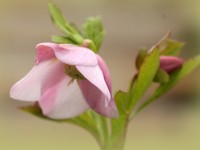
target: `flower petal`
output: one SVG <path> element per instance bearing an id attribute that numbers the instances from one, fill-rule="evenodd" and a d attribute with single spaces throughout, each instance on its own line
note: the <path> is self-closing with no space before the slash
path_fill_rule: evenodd
<path id="1" fill-rule="evenodd" d="M 99 66 L 91 67 L 80 66 L 76 66 L 77 70 L 90 82 L 98 88 L 106 97 L 105 101 L 105 105 L 108 105 L 110 101 L 111 97 L 111 94 L 105 81 L 104 78 L 103 74 Z"/>
<path id="2" fill-rule="evenodd" d="M 89 106 L 88 105 L 84 99 L 84 98 L 76 81 L 74 80 L 71 84 L 71 78 L 66 76 L 63 79 L 63 80 L 53 87 L 49 89 L 44 93 L 39 101 L 39 104 L 42 109 L 44 115 L 49 116 L 47 117 L 61 119 L 74 117 L 81 114 L 82 113 L 87 110 Z"/>
<path id="3" fill-rule="evenodd" d="M 98 64 L 103 74 L 104 78 L 105 81 L 111 94 L 112 97 L 112 83 L 109 70 L 106 64 L 102 58 L 98 55 L 96 55 L 98 60 Z"/>
<path id="4" fill-rule="evenodd" d="M 55 58 L 55 54 L 53 48 L 54 50 L 57 46 L 57 44 L 51 43 L 41 43 L 37 45 L 36 48 L 37 52 L 36 53 L 36 64 L 37 64 L 43 61 Z"/>
<path id="5" fill-rule="evenodd" d="M 59 46 L 54 49 L 56 57 L 61 61 L 66 64 L 70 65 L 91 66 L 96 66 L 98 64 L 97 59 L 95 53 L 88 49 L 83 47 L 75 46 L 77 45 L 67 44 L 59 44 Z"/>
<path id="6" fill-rule="evenodd" d="M 102 91 L 97 88 L 97 87 L 87 80 L 79 80 L 78 82 L 84 96 L 86 100 L 90 107 L 98 113 L 104 115 L 108 117 L 116 117 L 118 116 L 118 112 L 115 104 L 113 98 L 109 99 L 108 100 L 104 93 L 102 93 Z M 109 101 L 109 103 L 106 107 L 105 105 L 105 101 Z"/>
<path id="7" fill-rule="evenodd" d="M 11 88 L 10 92 L 10 96 L 15 99 L 27 101 L 34 101 L 38 100 L 41 96 L 41 93 L 61 80 L 65 74 L 64 73 L 64 66 L 60 61 L 53 59 L 55 60 L 46 61 L 34 66 L 30 72 L 23 78 L 19 81 Z"/>

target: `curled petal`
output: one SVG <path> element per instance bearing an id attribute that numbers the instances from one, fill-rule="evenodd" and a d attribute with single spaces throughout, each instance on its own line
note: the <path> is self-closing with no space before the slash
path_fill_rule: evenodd
<path id="1" fill-rule="evenodd" d="M 102 58 L 98 55 L 96 55 L 98 60 L 98 64 L 103 74 L 104 78 L 105 81 L 111 94 L 112 97 L 112 84 L 110 75 L 109 70 L 106 64 Z"/>
<path id="2" fill-rule="evenodd" d="M 118 116 L 118 112 L 115 104 L 113 98 L 109 99 L 106 97 L 104 93 L 93 84 L 87 80 L 79 80 L 78 82 L 84 96 L 87 102 L 92 109 L 98 113 L 104 115 L 108 117 L 116 117 Z M 105 105 L 105 101 L 109 101 L 109 103 L 106 107 Z"/>
<path id="3" fill-rule="evenodd" d="M 84 99 L 84 98 L 76 81 L 71 82 L 71 78 L 70 78 L 66 76 L 62 79 L 62 81 L 57 84 L 53 87 L 45 91 L 42 96 L 40 100 L 39 99 L 39 104 L 42 110 L 43 114 L 51 118 L 61 119 L 74 117 L 81 114 L 82 113 L 87 110 L 89 106 L 88 105 Z"/>
<path id="4" fill-rule="evenodd" d="M 74 45 L 68 44 L 60 44 L 59 46 L 54 49 L 56 57 L 61 61 L 66 64 L 71 65 L 77 66 L 75 65 L 84 66 L 96 66 L 98 64 L 97 59 L 95 53 L 90 50 L 86 48 Z"/>
<path id="5" fill-rule="evenodd" d="M 11 88 L 10 92 L 10 96 L 15 99 L 27 101 L 34 101 L 38 100 L 41 96 L 41 93 L 58 82 L 63 78 L 64 74 L 64 67 L 62 63 L 56 60 L 50 60 L 37 64 L 39 65 L 35 65 L 31 71 L 23 78 L 19 81 Z"/>
<path id="6" fill-rule="evenodd" d="M 36 50 L 36 64 L 40 63 L 40 62 L 55 58 L 55 54 L 53 48 L 54 50 L 57 46 L 57 44 L 51 43 L 41 43 L 37 45 L 36 48 L 37 52 Z"/>
<path id="7" fill-rule="evenodd" d="M 76 66 L 77 70 L 90 82 L 96 87 L 104 94 L 106 98 L 105 99 L 105 105 L 108 105 L 110 101 L 111 97 L 111 94 L 105 81 L 104 78 L 103 74 L 99 66 L 91 67 L 80 66 Z"/>

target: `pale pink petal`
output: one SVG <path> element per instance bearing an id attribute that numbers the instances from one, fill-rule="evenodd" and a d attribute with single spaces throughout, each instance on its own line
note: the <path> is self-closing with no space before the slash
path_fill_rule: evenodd
<path id="1" fill-rule="evenodd" d="M 104 115 L 108 117 L 116 117 L 118 116 L 118 112 L 114 102 L 113 98 L 109 99 L 105 96 L 106 95 L 94 85 L 90 82 L 87 80 L 79 80 L 78 82 L 84 96 L 87 102 L 92 109 L 98 113 Z M 105 105 L 105 101 L 109 101 L 109 103 L 106 107 Z"/>
<path id="2" fill-rule="evenodd" d="M 96 55 L 98 60 L 98 64 L 100 68 L 103 73 L 104 79 L 106 83 L 111 94 L 112 94 L 112 83 L 109 70 L 106 64 L 102 58 L 98 55 Z"/>
<path id="3" fill-rule="evenodd" d="M 89 66 L 96 66 L 98 63 L 95 53 L 90 50 L 86 48 L 74 45 L 68 44 L 59 44 L 59 47 L 57 47 L 54 49 L 56 57 L 61 61 L 66 64 L 70 65 Z"/>
<path id="4" fill-rule="evenodd" d="M 19 81 L 11 88 L 10 92 L 10 96 L 15 99 L 27 101 L 34 101 L 38 100 L 41 96 L 41 93 L 61 80 L 65 74 L 64 73 L 64 65 L 59 61 L 55 59 L 53 60 L 46 61 L 39 63 L 40 64 L 34 66 L 30 72 L 23 78 Z"/>
<path id="5" fill-rule="evenodd" d="M 40 62 L 55 58 L 55 55 L 54 50 L 57 46 L 57 44 L 51 43 L 41 43 L 37 45 L 36 48 L 37 52 L 36 50 L 36 64 L 40 63 Z"/>
<path id="6" fill-rule="evenodd" d="M 106 98 L 105 99 L 105 105 L 108 105 L 110 101 L 111 97 L 111 94 L 105 81 L 104 78 L 103 74 L 99 66 L 91 67 L 80 66 L 76 66 L 77 70 L 90 82 L 96 87 L 104 94 Z"/>
<path id="7" fill-rule="evenodd" d="M 39 101 L 39 104 L 42 109 L 44 115 L 45 115 L 51 118 L 61 119 L 74 117 L 79 115 L 88 109 L 89 106 L 88 105 L 84 99 L 84 98 L 76 81 L 71 82 L 71 78 L 70 78 L 66 76 L 66 77 L 63 78 L 63 80 L 53 87 L 44 92 L 44 93 Z"/>

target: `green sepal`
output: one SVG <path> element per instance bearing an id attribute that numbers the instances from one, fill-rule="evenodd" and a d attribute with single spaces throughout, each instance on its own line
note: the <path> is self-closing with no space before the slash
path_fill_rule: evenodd
<path id="1" fill-rule="evenodd" d="M 159 68 L 155 76 L 154 81 L 155 82 L 161 83 L 165 83 L 169 81 L 169 74 L 164 70 L 160 68 Z"/>
<path id="2" fill-rule="evenodd" d="M 98 52 L 102 42 L 105 32 L 102 24 L 101 19 L 100 17 L 90 17 L 90 19 L 89 17 L 85 23 L 84 22 L 83 28 L 83 32 L 86 39 L 91 39 L 89 40 L 93 41 L 95 47 L 92 47 L 96 50 L 93 50 Z"/>

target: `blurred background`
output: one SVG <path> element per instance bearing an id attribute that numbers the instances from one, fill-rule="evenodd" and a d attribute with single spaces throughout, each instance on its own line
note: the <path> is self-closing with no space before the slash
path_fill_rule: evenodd
<path id="1" fill-rule="evenodd" d="M 58 124 L 39 119 L 35 117 L 20 111 L 17 107 L 29 104 L 19 101 L 15 101 L 9 98 L 9 90 L 14 83 L 20 79 L 31 69 L 34 64 L 35 50 L 35 45 L 41 42 L 50 41 L 50 36 L 62 34 L 52 25 L 48 12 L 47 4 L 50 0 L 36 0 L 32 1 L 22 0 L 0 0 L 0 150 L 66 150 L 70 149 L 77 150 L 83 149 L 90 150 L 97 150 L 99 149 L 95 141 L 90 134 L 78 127 L 68 124 Z M 113 82 L 113 87 L 115 92 L 120 89 L 127 90 L 128 85 L 131 78 L 135 72 L 135 67 L 134 62 L 138 48 L 143 47 L 149 48 L 154 44 L 169 30 L 171 30 L 175 39 L 186 42 L 182 55 L 182 57 L 187 58 L 200 53 L 200 0 L 93 0 L 53 0 L 63 11 L 67 19 L 75 23 L 80 27 L 87 17 L 99 15 L 103 18 L 103 22 L 106 30 L 106 35 L 100 52 L 102 56 L 106 61 L 110 69 Z M 150 106 L 138 115 L 134 121 L 130 124 L 125 150 L 200 150 L 200 145 L 199 141 L 200 137 L 200 97 L 199 93 L 200 87 L 199 75 L 200 71 L 197 70 L 180 83 L 167 95 Z"/>

